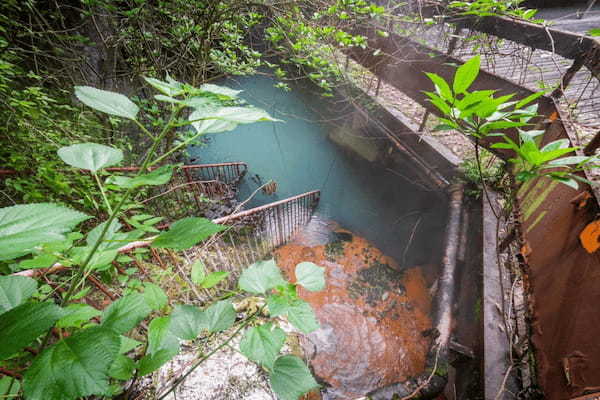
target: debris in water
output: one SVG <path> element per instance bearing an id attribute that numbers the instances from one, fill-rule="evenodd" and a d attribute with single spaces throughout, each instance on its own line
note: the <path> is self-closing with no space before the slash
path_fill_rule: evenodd
<path id="1" fill-rule="evenodd" d="M 327 286 L 323 292 L 310 292 L 300 288 L 298 294 L 312 305 L 321 325 L 320 329 L 302 338 L 301 342 L 315 374 L 325 387 L 323 391 L 323 399 L 356 399 L 379 387 L 420 374 L 423 370 L 431 338 L 421 334 L 431 328 L 429 292 L 420 268 L 400 270 L 395 262 L 364 239 L 343 230 L 338 229 L 326 235 L 318 231 L 319 244 L 311 243 L 309 235 L 305 232 L 291 243 L 276 250 L 275 255 L 278 263 L 290 278 L 294 276 L 293 269 L 298 262 L 309 261 L 326 268 Z M 321 222 L 318 226 L 322 228 L 335 226 Z M 330 238 L 327 242 L 322 242 L 324 237 Z"/>

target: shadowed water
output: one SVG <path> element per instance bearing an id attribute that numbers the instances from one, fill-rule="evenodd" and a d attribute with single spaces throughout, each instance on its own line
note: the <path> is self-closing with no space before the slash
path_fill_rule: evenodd
<path id="1" fill-rule="evenodd" d="M 340 115 L 322 115 L 314 111 L 324 109 L 326 99 L 297 90 L 285 92 L 272 86 L 277 82 L 267 77 L 255 76 L 224 83 L 245 91 L 240 95 L 250 103 L 268 110 L 274 117 L 284 120 L 283 124 L 266 122 L 240 126 L 233 131 L 209 136 L 207 146 L 190 148 L 190 156 L 194 163 L 241 161 L 248 163 L 249 169 L 240 189 L 240 199 L 246 198 L 262 184 L 274 179 L 277 184 L 276 192 L 270 195 L 260 192 L 248 203 L 248 207 L 257 206 L 315 189 L 321 189 L 321 198 L 318 211 L 324 218 L 334 220 L 346 228 L 368 239 L 386 254 L 395 258 L 400 264 L 413 265 L 428 262 L 431 255 L 438 247 L 437 241 L 442 232 L 445 219 L 445 204 L 436 196 L 403 177 L 409 168 L 399 165 L 372 163 L 332 142 L 328 136 L 335 127 L 322 119 L 336 120 Z M 379 142 L 385 139 L 368 139 Z"/>

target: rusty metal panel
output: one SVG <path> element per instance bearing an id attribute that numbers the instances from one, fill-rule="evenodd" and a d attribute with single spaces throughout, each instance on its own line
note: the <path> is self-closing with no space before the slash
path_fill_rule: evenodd
<path id="1" fill-rule="evenodd" d="M 566 399 L 583 394 L 600 386 L 600 347 L 597 342 L 600 335 L 600 253 L 589 254 L 579 243 L 579 234 L 598 214 L 598 204 L 593 195 L 587 196 L 587 204 L 572 204 L 573 199 L 585 192 L 593 192 L 588 186 L 582 186 L 579 191 L 543 178 L 522 185 L 517 197 L 521 210 L 523 252 L 528 266 L 529 292 L 532 303 L 532 339 L 536 352 L 536 362 L 539 381 L 548 399 Z M 347 51 L 352 58 L 432 112 L 438 114 L 438 110 L 427 101 L 422 90 L 433 90 L 433 85 L 423 72 L 434 72 L 448 80 L 452 79 L 455 69 L 447 63 L 461 64 L 461 61 L 392 33 L 385 39 L 372 30 L 363 28 L 356 31 L 369 39 L 369 50 L 354 48 Z M 565 138 L 573 140 L 561 118 L 561 114 L 551 98 L 541 97 L 539 113 L 546 118 L 542 125 L 546 130 L 544 142 Z M 499 89 L 500 94 L 515 93 L 523 98 L 531 93 L 528 89 L 490 73 L 482 71 L 474 84 L 473 89 Z M 373 48 L 381 50 L 381 55 L 374 55 Z"/>

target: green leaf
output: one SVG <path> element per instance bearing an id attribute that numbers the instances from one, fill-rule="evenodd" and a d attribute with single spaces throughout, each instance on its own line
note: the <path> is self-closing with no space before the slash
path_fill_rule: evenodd
<path id="1" fill-rule="evenodd" d="M 287 316 L 290 323 L 299 330 L 304 333 L 310 333 L 319 328 L 319 324 L 313 311 L 310 305 L 302 299 L 279 295 L 272 295 L 267 298 L 267 303 L 269 311 L 271 317 L 275 317 L 281 315 Z"/>
<path id="2" fill-rule="evenodd" d="M 226 229 L 226 226 L 218 225 L 207 219 L 196 217 L 190 217 L 179 220 L 170 226 L 169 231 L 161 233 L 152 243 L 152 247 L 159 248 L 166 248 L 178 250 L 185 250 L 192 247 L 201 241 L 217 233 Z"/>
<path id="3" fill-rule="evenodd" d="M 311 390 L 319 387 L 305 363 L 298 357 L 291 355 L 286 355 L 278 358 L 274 363 L 272 372 L 269 375 L 272 389 L 281 400 L 298 400 L 298 398 Z"/>
<path id="4" fill-rule="evenodd" d="M 201 287 L 207 289 L 211 288 L 215 286 L 220 282 L 227 278 L 230 274 L 230 272 L 224 271 L 217 271 L 213 272 L 207 276 L 205 278 L 201 284 Z"/>
<path id="5" fill-rule="evenodd" d="M 44 302 L 42 303 L 28 303 L 20 305 L 0 315 L 0 360 L 3 360 L 21 350 L 53 326 L 55 322 L 63 316 L 63 311 L 58 306 L 51 302 Z"/>
<path id="6" fill-rule="evenodd" d="M 107 179 L 107 184 L 113 184 L 125 188 L 137 188 L 143 186 L 152 186 L 163 185 L 167 183 L 171 180 L 173 171 L 176 166 L 174 165 L 164 165 L 146 174 L 143 174 L 134 178 L 123 176 L 113 176 Z"/>
<path id="7" fill-rule="evenodd" d="M 206 277 L 206 269 L 204 264 L 201 260 L 197 260 L 192 264 L 191 271 L 191 279 L 194 284 L 198 284 L 198 285 L 202 283 Z"/>
<path id="8" fill-rule="evenodd" d="M 447 100 L 452 100 L 453 98 L 452 92 L 449 86 L 445 80 L 440 76 L 434 73 L 426 73 L 426 74 L 434 84 L 437 92 L 441 97 Z"/>
<path id="9" fill-rule="evenodd" d="M 322 291 L 325 287 L 325 268 L 317 266 L 313 263 L 309 262 L 301 262 L 296 267 L 295 272 L 297 283 L 301 285 L 305 288 L 310 291 Z"/>
<path id="10" fill-rule="evenodd" d="M 67 306 L 64 310 L 66 315 L 59 320 L 55 325 L 59 328 L 63 328 L 80 327 L 84 324 L 88 322 L 93 317 L 101 315 L 101 311 L 98 310 L 86 304 L 73 303 Z"/>
<path id="11" fill-rule="evenodd" d="M 155 284 L 151 283 L 145 283 L 143 295 L 145 299 L 147 305 L 153 310 L 159 310 L 163 308 L 168 302 L 168 298 L 164 291 L 160 287 Z"/>
<path id="12" fill-rule="evenodd" d="M 600 36 L 600 28 L 594 28 L 587 31 L 587 35 L 592 36 Z"/>
<path id="13" fill-rule="evenodd" d="M 319 329 L 319 324 L 312 308 L 308 303 L 300 299 L 297 299 L 292 302 L 287 310 L 288 319 L 291 324 L 302 332 L 307 334 Z"/>
<path id="14" fill-rule="evenodd" d="M 109 376 L 115 379 L 126 381 L 132 378 L 136 365 L 134 361 L 130 358 L 121 354 L 119 354 L 116 359 L 113 363 L 109 371 Z"/>
<path id="15" fill-rule="evenodd" d="M 284 285 L 288 282 L 284 280 L 280 270 L 273 259 L 266 261 L 260 261 L 253 264 L 242 272 L 238 282 L 239 288 L 247 292 L 254 294 L 263 294 L 268 290 L 272 289 L 280 285 Z"/>
<path id="16" fill-rule="evenodd" d="M 155 355 L 162 350 L 167 349 L 176 354 L 179 350 L 179 339 L 175 336 L 171 330 L 171 316 L 167 317 L 158 317 L 153 319 L 149 324 L 148 337 L 148 348 L 146 354 Z"/>
<path id="17" fill-rule="evenodd" d="M 95 172 L 101 169 L 117 164 L 123 160 L 123 152 L 116 148 L 94 143 L 82 143 L 59 148 L 57 152 L 58 156 L 66 163 L 74 167 Z"/>
<path id="18" fill-rule="evenodd" d="M 8 376 L 2 376 L 0 379 L 0 392 L 4 395 L 8 396 L 7 399 L 13 399 L 11 398 L 17 399 L 19 391 L 20 391 L 21 385 L 19 380 Z"/>
<path id="19" fill-rule="evenodd" d="M 212 84 L 202 84 L 199 89 L 205 91 L 215 94 L 225 96 L 232 98 L 236 98 L 238 94 L 242 92 L 242 90 L 235 90 L 224 86 L 220 86 Z"/>
<path id="20" fill-rule="evenodd" d="M 170 331 L 177 337 L 186 340 L 193 340 L 199 335 L 202 330 L 207 328 L 206 318 L 203 312 L 196 307 L 188 305 L 177 305 L 171 315 L 171 320 Z"/>
<path id="21" fill-rule="evenodd" d="M 59 259 L 55 255 L 51 254 L 40 254 L 31 259 L 24 260 L 19 263 L 19 269 L 23 270 L 28 269 L 32 269 L 47 268 L 53 265 Z"/>
<path id="22" fill-rule="evenodd" d="M 548 152 L 553 151 L 559 149 L 565 149 L 569 147 L 570 141 L 567 139 L 560 139 L 551 142 L 542 147 L 541 151 L 544 152 Z"/>
<path id="23" fill-rule="evenodd" d="M 521 100 L 515 105 L 515 109 L 519 109 L 534 101 L 538 98 L 544 95 L 546 93 L 543 91 L 539 92 L 537 92 L 530 95 Z"/>
<path id="24" fill-rule="evenodd" d="M 184 92 L 182 84 L 176 81 L 172 80 L 169 82 L 162 81 L 154 78 L 144 77 L 144 79 L 146 82 L 165 95 L 170 96 L 176 96 L 180 95 Z"/>
<path id="25" fill-rule="evenodd" d="M 81 102 L 92 108 L 105 113 L 130 119 L 134 121 L 139 110 L 138 105 L 135 104 L 125 96 L 118 93 L 102 90 L 87 86 L 75 86 L 75 95 Z"/>
<path id="26" fill-rule="evenodd" d="M 159 351 L 153 355 L 148 354 L 141 358 L 138 365 L 138 371 L 140 376 L 144 376 L 153 372 L 172 359 L 177 353 L 169 349 L 164 349 Z"/>
<path id="27" fill-rule="evenodd" d="M 281 121 L 271 117 L 267 112 L 261 109 L 252 107 L 205 107 L 196 109 L 189 117 L 189 121 L 197 121 L 192 123 L 197 132 L 211 133 L 215 133 L 233 130 L 239 124 L 247 124 L 262 121 Z"/>
<path id="28" fill-rule="evenodd" d="M 570 157 L 565 157 L 550 161 L 549 164 L 554 166 L 558 166 L 571 165 L 584 163 L 592 158 L 584 156 L 572 156 Z"/>
<path id="29" fill-rule="evenodd" d="M 540 164 L 553 160 L 557 159 L 562 156 L 566 154 L 574 152 L 577 149 L 573 148 L 561 148 L 556 150 L 548 151 L 544 151 L 540 153 L 539 160 L 539 164 Z"/>
<path id="30" fill-rule="evenodd" d="M 238 124 L 237 123 L 224 120 L 215 119 L 203 108 L 198 108 L 190 114 L 188 118 L 197 133 L 217 133 L 230 131 L 236 128 Z"/>
<path id="31" fill-rule="evenodd" d="M 120 338 L 121 342 L 120 343 L 119 354 L 124 354 L 129 352 L 142 345 L 142 342 L 132 339 L 126 336 L 121 335 Z"/>
<path id="32" fill-rule="evenodd" d="M 147 316 L 149 315 L 152 310 L 147 304 L 143 295 L 138 293 L 132 293 L 113 302 L 109 307 L 104 310 L 102 317 L 102 326 L 106 328 L 111 329 L 120 334 L 128 332 L 133 328 Z"/>
<path id="33" fill-rule="evenodd" d="M 120 341 L 119 336 L 112 331 L 101 327 L 93 327 L 79 332 L 55 344 L 47 349 L 36 358 L 25 374 L 23 383 L 25 395 L 28 400 L 56 400 L 71 399 L 95 395 L 108 395 L 110 391 L 109 380 L 109 372 L 113 363 L 117 357 Z"/>
<path id="34" fill-rule="evenodd" d="M 274 327 L 271 323 L 266 323 L 260 326 L 251 328 L 246 331 L 240 343 L 240 352 L 249 359 L 271 370 L 273 369 L 273 365 L 285 341 L 286 336 L 284 331 L 278 327 Z"/>
<path id="35" fill-rule="evenodd" d="M 429 101 L 433 104 L 444 114 L 448 115 L 451 113 L 451 109 L 449 105 L 442 98 L 436 94 L 431 92 L 423 92 L 430 98 Z"/>
<path id="36" fill-rule="evenodd" d="M 35 292 L 37 288 L 37 282 L 32 278 L 20 276 L 0 276 L 0 314 L 5 312 L 20 305 L 32 296 Z"/>
<path id="37" fill-rule="evenodd" d="M 454 77 L 453 89 L 456 94 L 467 92 L 466 91 L 476 79 L 478 75 L 480 67 L 480 56 L 478 55 L 469 60 L 459 67 L 458 67 Z"/>
<path id="38" fill-rule="evenodd" d="M 58 241 L 65 240 L 65 233 L 69 232 L 73 227 L 90 217 L 82 213 L 58 205 L 47 203 L 19 205 L 4 208 L 0 208 L 0 261 L 13 259 L 29 253 L 42 244 Z"/>
<path id="39" fill-rule="evenodd" d="M 232 326 L 235 323 L 236 313 L 230 300 L 223 300 L 212 305 L 203 312 L 206 325 L 209 332 L 213 333 L 226 330 Z"/>

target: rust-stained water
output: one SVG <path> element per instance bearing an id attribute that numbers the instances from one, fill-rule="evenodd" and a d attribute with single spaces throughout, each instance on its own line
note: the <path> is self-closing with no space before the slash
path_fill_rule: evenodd
<path id="1" fill-rule="evenodd" d="M 278 263 L 292 279 L 294 266 L 303 261 L 310 261 L 326 268 L 327 287 L 324 291 L 315 293 L 299 288 L 299 295 L 309 302 L 315 310 L 322 328 L 303 339 L 303 346 L 314 372 L 327 387 L 323 392 L 324 399 L 350 399 L 359 397 L 378 387 L 417 375 L 423 371 L 430 340 L 423 334 L 431 328 L 429 292 L 420 268 L 400 270 L 395 262 L 365 240 L 346 231 L 339 229 L 330 233 L 326 243 L 316 243 L 305 235 L 278 249 L 275 255 Z"/>

